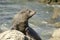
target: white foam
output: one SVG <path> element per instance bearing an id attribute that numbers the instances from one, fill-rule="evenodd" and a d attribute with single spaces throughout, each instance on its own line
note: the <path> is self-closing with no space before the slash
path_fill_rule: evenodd
<path id="1" fill-rule="evenodd" d="M 49 22 L 43 21 L 41 23 L 47 24 Z"/>

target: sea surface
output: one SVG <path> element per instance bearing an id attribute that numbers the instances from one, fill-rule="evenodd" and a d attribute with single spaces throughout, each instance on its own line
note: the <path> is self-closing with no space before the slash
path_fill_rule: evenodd
<path id="1" fill-rule="evenodd" d="M 22 9 L 27 8 L 28 8 L 32 9 L 36 11 L 36 14 L 29 20 L 29 24 L 31 28 L 32 27 L 42 39 L 42 40 L 46 40 L 50 39 L 50 38 L 52 34 L 52 32 L 57 28 L 54 28 L 53 24 L 48 24 L 47 20 L 49 20 L 51 18 L 53 11 L 54 8 L 50 5 L 46 4 L 42 4 L 35 2 L 20 2 L 19 4 L 15 3 L 13 3 L 10 1 L 11 2 L 7 1 L 9 2 L 4 1 L 0 1 L 0 31 L 3 30 L 7 30 L 11 28 L 12 20 L 15 14 Z"/>

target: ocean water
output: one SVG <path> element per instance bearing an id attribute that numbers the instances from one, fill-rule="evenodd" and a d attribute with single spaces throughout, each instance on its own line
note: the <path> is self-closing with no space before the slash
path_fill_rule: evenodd
<path id="1" fill-rule="evenodd" d="M 36 11 L 36 14 L 29 20 L 29 24 L 31 28 L 32 27 L 42 39 L 43 40 L 47 40 L 51 37 L 53 30 L 55 30 L 54 26 L 52 25 L 54 24 L 48 24 L 47 20 L 49 20 L 51 18 L 53 11 L 54 8 L 51 6 L 44 4 L 40 4 L 36 2 L 30 2 L 22 3 L 22 2 L 18 4 L 14 3 L 6 2 L 0 2 L 0 31 L 6 30 L 10 29 L 12 22 L 12 20 L 15 14 L 22 9 L 27 8 L 28 8 L 32 9 Z"/>

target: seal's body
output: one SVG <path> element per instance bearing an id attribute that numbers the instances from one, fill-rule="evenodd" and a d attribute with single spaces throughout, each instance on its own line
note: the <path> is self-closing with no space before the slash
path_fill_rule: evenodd
<path id="1" fill-rule="evenodd" d="M 38 33 L 34 33 L 36 32 L 30 29 L 32 28 L 28 28 L 29 27 L 28 22 L 29 18 L 31 18 L 36 12 L 30 9 L 24 9 L 22 10 L 15 15 L 13 19 L 13 23 L 12 27 L 13 25 L 12 29 L 15 30 L 16 30 L 20 31 L 26 35 L 27 35 L 27 32 L 30 36 L 29 32 L 33 32 L 32 33 L 30 33 L 38 36 L 31 36 L 33 37 L 36 39 L 37 38 L 35 38 L 36 37 L 39 36 L 36 34 Z M 27 29 L 27 27 L 29 31 L 25 30 Z M 40 40 L 40 39 L 39 38 L 39 40 Z"/>
<path id="2" fill-rule="evenodd" d="M 29 26 L 26 30 L 26 34 L 32 38 L 34 38 L 36 40 L 41 40 L 40 36 L 35 32 L 37 31 L 33 31 L 35 30 L 30 27 Z"/>

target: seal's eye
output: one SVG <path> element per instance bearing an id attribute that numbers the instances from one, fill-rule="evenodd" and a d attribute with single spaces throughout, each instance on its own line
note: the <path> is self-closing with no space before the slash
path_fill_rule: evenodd
<path id="1" fill-rule="evenodd" d="M 31 11 L 28 12 L 31 13 Z"/>

